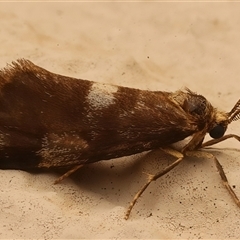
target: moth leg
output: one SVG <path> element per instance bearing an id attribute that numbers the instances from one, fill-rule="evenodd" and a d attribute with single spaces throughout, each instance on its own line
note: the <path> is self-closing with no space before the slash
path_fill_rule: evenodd
<path id="1" fill-rule="evenodd" d="M 207 146 L 210 146 L 223 141 L 230 138 L 234 138 L 239 141 L 240 141 L 240 136 L 233 134 L 230 134 L 226 135 L 222 137 L 217 139 L 213 139 L 206 142 L 201 145 L 201 148 L 203 148 Z"/>
<path id="2" fill-rule="evenodd" d="M 82 165 L 77 165 L 75 166 L 64 174 L 58 178 L 54 181 L 54 184 L 58 184 L 59 183 L 63 180 L 68 177 L 73 173 L 82 167 L 84 164 L 80 164 Z"/>
<path id="3" fill-rule="evenodd" d="M 180 163 L 183 160 L 184 156 L 182 153 L 177 151 L 173 149 L 167 148 L 163 148 L 162 150 L 170 155 L 171 155 L 177 158 L 175 161 L 164 169 L 158 172 L 154 175 L 149 175 L 148 181 L 136 194 L 130 204 L 126 212 L 125 217 L 126 221 L 129 218 L 131 211 L 136 203 L 138 199 L 150 184 L 152 182 L 156 180 L 167 173 Z"/>
<path id="4" fill-rule="evenodd" d="M 205 152 L 199 151 L 190 151 L 185 153 L 187 157 L 188 156 L 194 156 L 199 158 L 203 157 L 211 159 L 213 159 L 217 169 L 219 173 L 223 184 L 226 188 L 237 205 L 239 208 L 240 206 L 240 201 L 239 199 L 230 185 L 227 178 L 222 166 L 218 160 L 213 154 Z"/>

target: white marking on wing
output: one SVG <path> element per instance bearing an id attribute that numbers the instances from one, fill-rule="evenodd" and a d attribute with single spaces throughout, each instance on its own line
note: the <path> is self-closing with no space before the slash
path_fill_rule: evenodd
<path id="1" fill-rule="evenodd" d="M 118 88 L 119 87 L 101 83 L 93 83 L 93 85 L 92 85 L 89 93 L 86 99 L 87 99 L 89 105 L 96 109 L 100 110 L 104 108 L 106 108 L 110 105 L 114 104 L 115 102 L 115 98 L 113 94 L 114 93 L 118 91 Z"/>

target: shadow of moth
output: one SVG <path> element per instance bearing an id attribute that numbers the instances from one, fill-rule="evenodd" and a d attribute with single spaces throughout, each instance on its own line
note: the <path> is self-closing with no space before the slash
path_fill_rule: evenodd
<path id="1" fill-rule="evenodd" d="M 240 99 L 230 112 L 222 112 L 213 107 L 204 97 L 189 90 L 170 92 L 142 90 L 72 78 L 55 74 L 35 65 L 28 60 L 20 59 L 0 71 L 0 169 L 19 169 L 23 170 L 51 168 L 51 169 L 64 168 L 70 170 L 56 181 L 57 183 L 86 164 L 131 155 L 158 148 L 176 157 L 176 161 L 164 169 L 153 175 L 149 175 L 148 181 L 135 196 L 126 213 L 125 219 L 128 218 L 135 203 L 150 183 L 167 173 L 183 160 L 185 156 L 211 157 L 215 163 L 224 184 L 236 203 L 240 208 L 240 202 L 228 182 L 222 167 L 216 157 L 209 153 L 198 150 L 204 147 L 209 146 L 230 138 L 234 138 L 240 141 L 240 137 L 234 134 L 224 135 L 229 123 L 240 118 Z M 193 138 L 178 152 L 169 146 L 189 136 Z M 208 132 L 213 139 L 203 144 L 204 137 Z"/>

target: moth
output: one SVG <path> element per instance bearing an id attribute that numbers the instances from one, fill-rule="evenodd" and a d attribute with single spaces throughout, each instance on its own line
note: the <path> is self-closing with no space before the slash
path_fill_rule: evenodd
<path id="1" fill-rule="evenodd" d="M 220 111 L 212 106 L 204 97 L 193 92 L 188 89 L 171 92 L 142 90 L 67 77 L 52 73 L 24 59 L 20 59 L 0 71 L 0 169 L 19 169 L 23 170 L 38 169 L 55 169 L 62 168 L 69 170 L 55 182 L 60 181 L 83 166 L 103 160 L 113 159 L 159 148 L 172 155 L 176 156 L 176 160 L 166 168 L 150 176 L 147 182 L 135 196 L 126 213 L 125 218 L 128 218 L 135 203 L 150 183 L 168 172 L 182 161 L 185 156 L 206 156 L 214 159 L 222 180 L 236 203 L 240 208 L 240 201 L 229 184 L 222 167 L 216 157 L 209 153 L 198 150 L 230 138 L 234 138 L 240 141 L 240 137 L 234 134 L 224 135 L 228 125 L 232 122 L 240 118 L 240 99 L 229 113 Z M 179 152 L 170 145 L 190 136 L 193 138 Z M 204 137 L 208 132 L 213 139 L 203 144 Z"/>

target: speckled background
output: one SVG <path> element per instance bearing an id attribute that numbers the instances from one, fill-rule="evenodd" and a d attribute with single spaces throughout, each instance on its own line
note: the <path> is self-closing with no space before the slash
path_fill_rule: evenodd
<path id="1" fill-rule="evenodd" d="M 26 58 L 53 72 L 69 76 L 149 90 L 174 91 L 185 86 L 203 95 L 217 107 L 229 111 L 239 98 L 240 88 L 239 80 L 240 72 L 240 24 L 239 3 L 74 3 L 29 3 L 0 3 L 0 68 L 18 58 Z M 128 221 L 123 219 L 126 208 L 134 195 L 146 180 L 146 173 L 153 173 L 173 160 L 157 149 L 156 151 L 87 166 L 60 184 L 53 185 L 54 181 L 60 174 L 51 172 L 29 173 L 21 171 L 0 171 L 0 238 L 60 238 L 64 239 L 77 238 L 196 238 L 240 238 L 240 210 L 235 204 L 222 184 L 212 160 L 189 158 L 168 174 L 151 185 L 136 204 Z M 240 196 L 240 179 L 239 142 L 232 140 L 228 140 L 209 150 L 216 155 L 222 164 L 231 184 L 235 186 L 236 193 Z M 230 125 L 228 132 L 240 134 L 240 122 Z"/>

